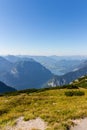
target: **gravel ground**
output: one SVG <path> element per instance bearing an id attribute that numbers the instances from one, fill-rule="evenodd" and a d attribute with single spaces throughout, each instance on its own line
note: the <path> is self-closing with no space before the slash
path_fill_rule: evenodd
<path id="1" fill-rule="evenodd" d="M 33 120 L 25 121 L 24 122 L 23 117 L 21 117 L 17 119 L 17 124 L 13 127 L 6 127 L 6 130 L 45 130 L 47 126 L 47 122 L 46 124 L 41 118 L 38 118 Z"/>
<path id="2" fill-rule="evenodd" d="M 72 121 L 76 124 L 73 128 L 72 126 L 70 130 L 87 130 L 87 118 L 84 119 L 78 120 L 76 120 Z"/>

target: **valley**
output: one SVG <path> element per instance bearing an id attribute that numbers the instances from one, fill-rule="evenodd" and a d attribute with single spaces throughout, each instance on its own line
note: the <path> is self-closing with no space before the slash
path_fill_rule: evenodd
<path id="1" fill-rule="evenodd" d="M 30 130 L 34 129 L 47 130 L 71 130 L 71 126 L 73 126 L 74 125 L 73 120 L 87 117 L 87 102 L 86 104 L 87 94 L 87 64 L 86 60 L 83 59 L 78 65 L 78 69 L 75 70 L 67 73 L 63 75 L 54 75 L 51 71 L 41 64 L 34 59 L 27 57 L 19 57 L 11 56 L 11 60 L 4 57 L 0 57 L 1 61 L 0 68 L 1 66 L 0 73 L 0 104 L 1 102 L 0 109 L 0 129 L 3 130 L 16 130 L 21 129 L 25 130 L 30 129 Z M 40 127 L 39 122 L 41 122 L 43 129 Z M 30 126 L 34 122 L 34 128 Z M 35 126 L 35 122 L 38 122 L 38 127 L 36 124 Z M 26 126 L 27 123 L 27 128 Z M 23 127 L 20 126 L 22 125 Z"/>
<path id="2" fill-rule="evenodd" d="M 17 0 L 0 0 L 0 130 L 87 130 L 87 1 L 81 0 Z"/>
<path id="3" fill-rule="evenodd" d="M 74 80 L 78 78 L 87 74 L 87 62 L 86 57 L 80 57 L 82 56 L 76 57 L 66 57 L 48 56 L 50 57 L 44 56 L 27 56 L 29 55 L 23 56 L 24 55 L 19 56 L 11 55 L 7 55 L 9 56 L 0 57 L 0 80 L 9 86 L 11 86 L 18 90 L 32 88 L 38 88 L 49 87 L 60 86 L 64 85 L 69 84 Z M 53 70 L 53 68 L 55 68 L 54 71 Z M 65 71 L 65 72 L 63 71 L 64 69 Z M 54 73 L 55 70 L 56 73 Z M 61 73 L 62 71 L 64 73 Z M 61 72 L 60 71 L 61 69 Z"/>

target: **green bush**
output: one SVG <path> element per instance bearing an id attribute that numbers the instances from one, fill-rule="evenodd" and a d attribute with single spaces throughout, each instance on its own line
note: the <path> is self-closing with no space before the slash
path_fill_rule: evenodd
<path id="1" fill-rule="evenodd" d="M 76 85 L 70 84 L 72 85 L 64 85 L 63 88 L 72 89 L 78 89 L 78 86 Z"/>
<path id="2" fill-rule="evenodd" d="M 64 95 L 69 96 L 82 96 L 86 94 L 82 91 L 68 91 L 64 93 L 66 94 Z"/>
<path id="3" fill-rule="evenodd" d="M 0 110 L 0 116 L 7 113 L 8 111 L 8 109 L 7 108 L 3 108 L 1 109 Z"/>

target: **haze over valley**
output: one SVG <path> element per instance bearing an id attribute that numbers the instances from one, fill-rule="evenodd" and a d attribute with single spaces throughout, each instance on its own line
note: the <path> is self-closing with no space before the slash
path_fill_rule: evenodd
<path id="1" fill-rule="evenodd" d="M 17 90 L 29 89 L 34 88 L 40 88 L 49 87 L 60 86 L 64 85 L 69 84 L 74 80 L 75 80 L 78 78 L 87 74 L 87 62 L 86 57 L 82 56 L 71 56 L 67 57 L 61 56 L 30 56 L 26 55 L 24 56 L 22 55 L 18 56 L 12 55 L 9 55 L 5 56 L 1 56 L 0 59 L 0 80 L 9 86 L 11 86 Z"/>
<path id="2" fill-rule="evenodd" d="M 85 0 L 0 0 L 0 130 L 78 130 L 87 130 L 87 1 Z"/>

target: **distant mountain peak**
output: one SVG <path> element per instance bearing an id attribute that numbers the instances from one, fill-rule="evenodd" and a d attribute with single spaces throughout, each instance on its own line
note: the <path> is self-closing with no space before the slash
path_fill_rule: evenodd
<path id="1" fill-rule="evenodd" d="M 12 67 L 8 72 L 4 72 L 1 76 L 0 74 L 0 80 L 4 82 L 10 86 L 12 86 L 16 88 L 16 89 L 20 89 L 35 88 L 39 88 L 43 86 L 45 82 L 47 82 L 51 77 L 52 79 L 53 74 L 47 69 L 39 63 L 33 60 L 21 60 L 16 62 L 15 62 Z"/>

